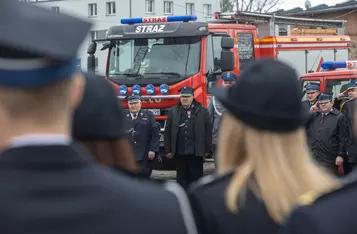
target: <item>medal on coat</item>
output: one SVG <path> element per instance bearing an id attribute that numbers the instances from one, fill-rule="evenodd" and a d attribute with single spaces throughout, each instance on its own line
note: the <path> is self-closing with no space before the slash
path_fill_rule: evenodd
<path id="1" fill-rule="evenodd" d="M 188 118 L 190 118 L 191 112 L 192 111 L 187 111 Z"/>

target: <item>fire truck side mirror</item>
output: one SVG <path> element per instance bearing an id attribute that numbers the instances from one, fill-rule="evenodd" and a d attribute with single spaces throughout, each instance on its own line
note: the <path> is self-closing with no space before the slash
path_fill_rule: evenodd
<path id="1" fill-rule="evenodd" d="M 97 43 L 93 41 L 89 44 L 87 51 L 88 54 L 93 55 L 95 54 L 97 47 Z"/>
<path id="2" fill-rule="evenodd" d="M 231 71 L 234 70 L 234 53 L 230 51 L 233 47 L 234 49 L 234 39 L 230 37 L 222 37 L 221 40 L 221 47 L 222 47 L 220 64 L 221 72 Z"/>
<path id="3" fill-rule="evenodd" d="M 94 55 L 96 51 L 97 47 L 97 43 L 95 42 L 91 42 L 91 43 L 88 47 L 87 51 L 88 55 L 87 62 L 87 71 L 90 72 L 95 72 L 96 63 L 95 62 L 95 57 Z"/>
<path id="4" fill-rule="evenodd" d="M 234 53 L 229 50 L 226 50 L 222 49 L 221 54 L 221 58 L 220 67 L 222 72 L 230 71 L 234 70 Z"/>
<path id="5" fill-rule="evenodd" d="M 229 50 L 233 48 L 234 48 L 234 39 L 230 37 L 222 37 L 221 40 L 221 48 L 224 49 Z"/>

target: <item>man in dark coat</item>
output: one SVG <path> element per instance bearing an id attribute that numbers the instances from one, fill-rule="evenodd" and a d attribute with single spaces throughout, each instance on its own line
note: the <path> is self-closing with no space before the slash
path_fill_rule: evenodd
<path id="1" fill-rule="evenodd" d="M 347 144 L 347 148 L 348 162 L 346 159 L 345 166 L 345 174 L 347 174 L 353 170 L 357 165 L 357 139 L 353 129 L 353 123 L 354 121 L 357 96 L 357 90 L 355 80 L 348 83 L 346 90 L 339 94 L 335 100 L 335 107 L 339 109 L 341 113 L 343 113 L 346 118 L 348 123 Z M 344 98 L 347 93 L 347 100 Z"/>
<path id="2" fill-rule="evenodd" d="M 134 234 L 151 233 L 162 234 L 167 233 L 184 234 L 188 233 L 197 234 L 187 199 L 182 188 L 174 183 L 158 184 L 133 178 L 100 165 L 92 160 L 85 150 L 71 141 L 71 129 L 73 112 L 80 103 L 85 84 L 84 75 L 78 72 L 76 61 L 77 49 L 88 34 L 91 24 L 71 16 L 57 13 L 26 3 L 10 0 L 0 0 L 0 28 L 7 33 L 0 33 L 0 124 L 2 128 L 0 139 L 0 232 L 10 234 L 34 233 L 39 234 L 77 234 L 81 233 L 104 234 L 130 233 Z"/>
<path id="3" fill-rule="evenodd" d="M 169 111 L 164 134 L 164 145 L 168 158 L 175 158 L 177 169 L 177 182 L 184 188 L 188 188 L 189 184 L 203 176 L 203 165 L 204 157 L 209 155 L 211 150 L 212 138 L 212 128 L 208 111 L 201 103 L 194 99 L 194 89 L 186 86 L 180 90 L 181 95 L 180 102 Z"/>
<path id="4" fill-rule="evenodd" d="M 334 108 L 333 107 L 332 94 L 326 93 L 322 93 L 318 99 L 319 111 L 313 114 L 313 118 L 307 130 L 308 144 L 311 149 L 313 157 L 319 164 L 329 170 L 333 175 L 339 176 L 338 166 L 342 164 L 344 160 L 347 160 L 346 147 L 347 121 L 344 115 Z"/>
<path id="5" fill-rule="evenodd" d="M 156 155 L 159 151 L 159 139 L 160 137 L 159 130 L 152 112 L 145 110 L 141 109 L 141 100 L 140 96 L 136 95 L 132 95 L 127 97 L 129 109 L 124 111 L 126 118 L 125 125 L 129 130 L 130 137 L 134 151 L 136 159 L 138 163 L 141 167 L 145 174 L 150 177 L 152 171 L 149 167 L 149 160 L 155 160 Z"/>

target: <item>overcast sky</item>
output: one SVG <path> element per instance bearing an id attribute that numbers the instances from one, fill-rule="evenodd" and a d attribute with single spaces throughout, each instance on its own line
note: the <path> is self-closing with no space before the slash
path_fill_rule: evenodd
<path id="1" fill-rule="evenodd" d="M 281 9 L 285 9 L 285 10 L 294 8 L 295 7 L 301 7 L 305 9 L 305 1 L 307 0 L 280 0 L 283 2 L 276 8 Z M 321 4 L 334 5 L 337 3 L 344 2 L 347 0 L 310 0 L 312 7 Z"/>

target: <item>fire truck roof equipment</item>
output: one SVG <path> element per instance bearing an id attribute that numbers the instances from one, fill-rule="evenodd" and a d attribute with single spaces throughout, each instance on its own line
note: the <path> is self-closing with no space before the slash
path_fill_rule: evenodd
<path id="1" fill-rule="evenodd" d="M 321 67 L 326 70 L 334 70 L 340 68 L 353 68 L 357 66 L 357 60 L 353 60 L 355 61 L 330 61 L 322 62 Z"/>
<path id="2" fill-rule="evenodd" d="M 186 15 L 182 16 L 158 16 L 152 17 L 132 18 L 125 18 L 121 19 L 121 24 L 128 24 L 147 23 L 153 23 L 172 22 L 184 22 L 195 21 L 197 20 L 197 16 L 191 15 Z"/>
<path id="3" fill-rule="evenodd" d="M 283 16 L 278 16 L 274 14 L 268 14 L 248 12 L 238 11 L 240 12 L 224 12 L 226 13 L 218 12 L 214 12 L 214 18 L 223 22 L 227 22 L 228 21 L 232 22 L 251 23 L 262 23 L 273 22 L 276 24 L 292 25 L 307 26 L 330 27 L 343 28 L 346 21 L 344 20 L 338 20 L 316 19 L 302 18 Z"/>

